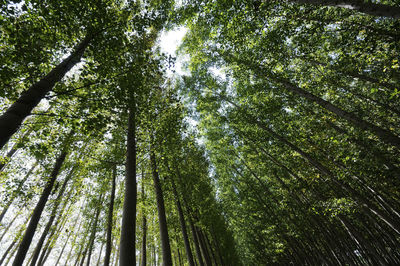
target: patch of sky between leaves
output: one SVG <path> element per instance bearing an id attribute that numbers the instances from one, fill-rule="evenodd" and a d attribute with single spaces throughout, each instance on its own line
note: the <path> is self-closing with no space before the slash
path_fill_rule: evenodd
<path id="1" fill-rule="evenodd" d="M 159 38 L 158 42 L 160 47 L 160 51 L 172 57 L 176 58 L 175 63 L 167 72 L 168 75 L 171 76 L 175 73 L 178 75 L 189 75 L 185 71 L 183 66 L 185 62 L 189 60 L 188 55 L 177 55 L 177 50 L 179 46 L 180 46 L 187 31 L 187 28 L 183 27 L 179 27 L 172 30 L 166 31 L 162 31 Z"/>

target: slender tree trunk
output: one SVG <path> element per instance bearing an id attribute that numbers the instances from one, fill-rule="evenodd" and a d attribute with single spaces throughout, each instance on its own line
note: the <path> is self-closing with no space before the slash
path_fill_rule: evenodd
<path id="1" fill-rule="evenodd" d="M 196 233 L 195 227 L 191 218 L 188 215 L 189 222 L 191 229 L 193 239 L 196 252 L 198 260 L 200 266 L 204 266 L 204 264 L 201 253 L 199 242 L 199 240 Z"/>
<path id="2" fill-rule="evenodd" d="M 81 228 L 83 221 L 84 220 L 81 220 L 78 227 L 76 231 L 74 229 L 74 237 L 72 243 L 71 248 L 69 252 L 65 261 L 64 266 L 69 265 L 66 263 L 69 263 L 70 258 L 76 242 L 76 239 Z"/>
<path id="3" fill-rule="evenodd" d="M 34 209 L 33 214 L 20 245 L 17 253 L 12 266 L 18 266 L 22 265 L 25 258 L 33 237 L 42 213 L 52 189 L 55 181 L 60 171 L 62 165 L 66 157 L 67 153 L 66 151 L 63 151 L 57 159 L 54 168 L 48 181 L 47 180 L 46 186 L 43 191 L 39 201 Z"/>
<path id="4" fill-rule="evenodd" d="M 45 229 L 44 229 L 40 238 L 33 253 L 33 257 L 30 264 L 31 266 L 35 266 L 44 242 L 50 229 L 53 224 L 54 220 L 55 220 L 58 209 L 59 206 L 68 182 L 71 178 L 73 174 L 74 169 L 71 169 L 70 173 L 66 177 L 64 182 L 54 203 L 53 209 L 52 209 L 49 221 L 46 225 Z"/>
<path id="5" fill-rule="evenodd" d="M 33 212 L 31 212 L 29 216 L 26 218 L 25 222 L 22 226 L 18 231 L 14 238 L 12 243 L 15 243 L 12 245 L 16 247 L 14 248 L 12 251 L 6 263 L 7 266 L 9 261 L 10 260 L 17 249 L 19 245 L 15 246 L 16 243 L 18 243 L 24 229 L 24 224 L 28 223 L 28 222 L 31 218 L 33 214 Z M 4 260 L 9 252 L 10 251 L 6 251 L 2 258 L 4 257 Z M 17 213 L 17 217 L 18 216 L 21 214 Z M 0 264 L 1 266 L 1 262 Z"/>
<path id="6" fill-rule="evenodd" d="M 65 209 L 68 209 L 67 213 L 70 213 L 70 209 L 71 209 L 73 205 L 72 204 L 67 208 L 70 199 L 72 194 L 70 190 L 69 196 L 66 198 L 65 203 L 61 211 L 58 216 L 57 220 L 55 221 L 54 228 L 50 233 L 46 244 L 45 245 L 41 255 L 40 256 L 37 265 L 43 265 L 49 256 L 58 238 L 68 219 L 68 216 L 64 214 Z"/>
<path id="7" fill-rule="evenodd" d="M 59 265 L 58 264 L 63 254 L 66 247 L 69 242 L 68 241 L 71 236 L 73 232 L 73 230 L 70 230 L 68 234 L 67 239 L 66 239 L 59 255 L 55 264 L 55 265 Z M 75 228 L 79 219 L 76 219 L 74 223 L 72 228 Z M 79 229 L 80 227 L 80 223 L 78 227 Z"/>
<path id="8" fill-rule="evenodd" d="M 11 227 L 15 221 L 17 217 L 19 217 L 21 215 L 21 211 L 17 212 L 13 218 L 9 223 L 0 237 L 0 244 L 5 235 Z"/>
<path id="9" fill-rule="evenodd" d="M 12 241 L 12 242 L 6 250 L 1 259 L 0 260 L 0 265 L 2 265 L 2 264 L 8 255 L 9 253 L 16 243 L 16 240 Z"/>
<path id="10" fill-rule="evenodd" d="M 215 233 L 212 233 L 212 238 L 214 241 L 216 248 L 220 263 L 221 266 L 225 265 L 224 264 L 224 262 L 220 249 L 220 247 L 217 236 L 216 237 Z"/>
<path id="11" fill-rule="evenodd" d="M 4 208 L 0 215 L 0 223 L 11 205 L 15 199 L 16 197 L 16 193 L 13 193 L 13 194 L 9 200 L 9 201 L 5 207 Z M 16 190 L 16 191 L 20 191 L 22 187 L 31 174 L 34 169 L 37 165 L 37 163 L 35 163 L 30 169 L 18 186 Z"/>
<path id="12" fill-rule="evenodd" d="M 86 258 L 86 253 L 87 255 L 88 249 L 90 247 L 86 246 L 84 249 L 82 256 L 81 261 L 79 265 L 82 266 L 83 266 Z"/>
<path id="13" fill-rule="evenodd" d="M 216 266 L 217 265 L 218 265 L 216 256 L 210 241 L 206 233 L 205 232 L 203 233 L 205 240 L 206 244 L 210 252 L 211 257 L 213 260 Z"/>
<path id="14" fill-rule="evenodd" d="M 100 249 L 97 262 L 96 265 L 97 266 L 101 265 L 100 264 L 101 258 L 101 256 L 104 246 L 104 242 L 103 242 Z"/>
<path id="15" fill-rule="evenodd" d="M 375 16 L 380 16 L 393 18 L 398 19 L 400 18 L 400 8 L 398 7 L 375 3 L 366 3 L 365 1 L 357 0 L 290 0 L 288 1 L 303 4 L 320 5 L 325 6 L 329 6 L 340 7 L 353 10 L 370 15 Z"/>
<path id="16" fill-rule="evenodd" d="M 156 197 L 158 214 L 160 231 L 163 262 L 163 266 L 172 266 L 172 260 L 171 251 L 168 232 L 164 201 L 162 188 L 159 177 L 157 168 L 155 155 L 153 150 L 151 147 L 150 152 L 150 157 L 152 172 L 154 186 Z"/>
<path id="17" fill-rule="evenodd" d="M 309 100 L 330 111 L 340 117 L 350 122 L 361 129 L 370 131 L 375 134 L 383 141 L 396 147 L 400 149 L 400 138 L 392 133 L 391 131 L 384 129 L 362 119 L 353 114 L 346 111 L 334 105 L 327 101 L 308 92 L 293 84 L 289 81 L 285 79 L 279 78 L 273 78 L 284 85 L 289 90 Z"/>
<path id="18" fill-rule="evenodd" d="M 120 253 L 120 249 L 119 251 L 118 247 L 116 247 L 116 254 L 117 252 L 116 258 L 118 258 Z M 119 261 L 120 260 L 116 259 L 114 265 L 114 266 L 118 266 L 119 265 Z M 135 258 L 136 260 L 136 257 Z"/>
<path id="19" fill-rule="evenodd" d="M 95 237 L 97 229 L 97 226 L 99 218 L 100 213 L 102 208 L 101 209 L 102 203 L 102 198 L 103 194 L 100 194 L 99 201 L 98 199 L 98 204 L 99 204 L 95 215 L 94 222 L 89 240 L 88 257 L 86 265 L 89 266 L 90 266 L 91 256 L 94 244 Z"/>
<path id="20" fill-rule="evenodd" d="M 181 256 L 179 247 L 177 245 L 177 250 L 178 260 L 179 266 L 183 265 L 182 264 Z"/>
<path id="21" fill-rule="evenodd" d="M 85 50 L 88 46 L 93 36 L 87 36 L 81 43 L 77 45 L 73 53 L 65 59 L 38 82 L 32 85 L 27 91 L 23 92 L 17 101 L 8 108 L 4 114 L 0 116 L 0 149 L 7 143 L 10 138 L 18 129 L 24 120 L 46 95 L 46 94 L 52 90 L 56 83 L 60 81 L 70 69 L 80 61 Z"/>
<path id="22" fill-rule="evenodd" d="M 195 229 L 200 245 L 201 250 L 203 254 L 203 258 L 204 256 L 206 266 L 212 266 L 212 263 L 210 258 L 209 253 L 206 246 L 201 230 L 195 224 Z"/>
<path id="23" fill-rule="evenodd" d="M 324 175 L 329 178 L 342 194 L 347 193 L 356 200 L 360 202 L 366 209 L 373 213 L 393 229 L 396 233 L 400 234 L 400 224 L 396 220 L 389 216 L 378 208 L 368 199 L 367 199 L 356 190 L 354 189 L 346 183 L 336 178 L 334 174 L 327 168 L 317 160 L 315 160 L 312 156 L 301 149 L 289 141 L 285 138 L 278 134 L 256 118 L 249 114 L 240 107 L 238 105 L 234 104 L 248 119 L 267 132 L 272 136 L 280 141 L 298 153 L 312 165 L 317 169 Z"/>
<path id="24" fill-rule="evenodd" d="M 185 220 L 183 212 L 179 198 L 174 181 L 171 177 L 171 179 L 173 191 L 175 197 L 177 209 L 178 211 L 181 228 L 182 234 L 183 236 L 186 253 L 189 265 L 193 266 L 195 265 L 194 263 L 193 256 L 190 245 L 189 238 L 187 232 Z"/>
<path id="25" fill-rule="evenodd" d="M 125 194 L 123 210 L 121 232 L 119 253 L 120 252 L 119 260 L 121 266 L 127 266 L 136 265 L 135 243 L 136 235 L 136 213 L 137 195 L 136 172 L 136 121 L 135 114 L 136 110 L 134 106 L 129 107 L 128 131 L 127 140 L 126 176 L 125 181 Z M 133 106 L 136 103 L 132 103 Z"/>
<path id="26" fill-rule="evenodd" d="M 113 217 L 113 212 L 115 196 L 116 178 L 116 165 L 114 165 L 113 168 L 113 172 L 111 193 L 109 206 L 108 217 L 107 228 L 107 232 L 106 251 L 104 261 L 104 266 L 109 266 L 110 262 L 110 258 L 112 247 L 112 237 Z"/>
<path id="27" fill-rule="evenodd" d="M 142 254 L 141 261 L 141 266 L 146 266 L 147 260 L 146 242 L 147 232 L 147 221 L 146 217 L 145 208 L 143 208 L 142 213 L 143 218 L 142 219 L 142 228 L 143 232 L 142 239 L 142 243 L 141 256 Z M 143 167 L 142 169 L 142 185 L 141 192 L 142 192 L 143 206 L 145 203 L 145 197 L 144 184 L 144 180 Z"/>
<path id="28" fill-rule="evenodd" d="M 292 92 L 310 101 L 315 103 L 325 109 L 335 114 L 339 117 L 346 120 L 361 129 L 370 131 L 380 138 L 382 141 L 392 145 L 400 149 L 400 137 L 397 136 L 390 131 L 382 128 L 362 119 L 351 113 L 350 113 L 311 93 L 302 89 L 291 82 L 288 79 L 282 78 L 270 73 L 269 78 L 275 81 L 284 85 L 287 90 Z M 260 75 L 264 75 L 263 69 L 259 66 L 255 66 L 250 62 L 246 60 L 235 60 L 241 62 L 255 70 L 260 72 Z M 221 97 L 232 104 L 237 107 L 240 108 L 237 104 L 224 97 Z"/>

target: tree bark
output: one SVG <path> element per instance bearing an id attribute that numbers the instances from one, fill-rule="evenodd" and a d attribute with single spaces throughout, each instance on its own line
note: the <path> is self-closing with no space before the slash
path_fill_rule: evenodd
<path id="1" fill-rule="evenodd" d="M 66 247 L 69 242 L 68 241 L 73 232 L 73 230 L 70 230 L 63 246 L 59 255 L 55 264 L 55 265 L 59 265 L 58 264 L 63 254 Z M 76 226 L 79 219 L 76 219 L 72 228 L 76 228 L 74 227 Z M 79 229 L 80 227 L 80 223 L 78 227 Z"/>
<path id="2" fill-rule="evenodd" d="M 187 232 L 185 220 L 182 208 L 176 188 L 175 184 L 173 179 L 171 178 L 172 185 L 173 191 L 175 197 L 177 209 L 178 211 L 181 228 L 182 234 L 183 236 L 186 253 L 189 265 L 193 266 L 195 265 L 194 263 L 193 256 L 190 245 L 189 238 Z"/>
<path id="3" fill-rule="evenodd" d="M 120 266 L 127 266 L 136 265 L 135 243 L 136 235 L 136 215 L 137 195 L 136 172 L 136 127 L 135 114 L 136 110 L 134 106 L 129 107 L 128 129 L 127 138 L 126 176 L 125 181 L 125 194 L 123 210 L 121 232 L 119 262 L 120 260 Z"/>
<path id="4" fill-rule="evenodd" d="M 33 253 L 33 257 L 30 264 L 31 266 L 35 266 L 44 242 L 51 227 L 56 217 L 56 215 L 60 203 L 68 182 L 71 178 L 73 174 L 74 169 L 71 169 L 71 170 L 67 177 L 66 177 L 64 182 L 54 203 L 54 205 L 51 213 L 50 218 L 39 240 Z"/>
<path id="5" fill-rule="evenodd" d="M 272 73 L 269 73 L 268 77 L 272 80 L 281 84 L 288 90 L 310 101 L 315 103 L 325 109 L 335 114 L 339 117 L 346 120 L 361 129 L 369 131 L 373 133 L 377 136 L 384 142 L 392 145 L 400 149 L 400 137 L 394 134 L 390 131 L 375 125 L 358 117 L 355 115 L 342 109 L 331 103 L 307 91 L 306 91 L 294 84 L 289 80 L 285 78 L 280 77 Z M 243 63 L 255 71 L 257 71 L 260 76 L 265 75 L 264 71 L 259 65 L 255 65 L 247 60 L 239 60 L 232 58 L 239 63 Z M 238 105 L 231 101 L 224 96 L 219 97 L 224 99 L 232 104 L 237 107 Z"/>
<path id="6" fill-rule="evenodd" d="M 7 143 L 10 138 L 18 129 L 24 120 L 46 95 L 46 94 L 52 90 L 56 83 L 60 81 L 70 69 L 80 61 L 82 56 L 92 39 L 92 36 L 89 35 L 84 38 L 82 42 L 77 45 L 73 53 L 65 59 L 48 73 L 48 74 L 39 81 L 31 86 L 27 91 L 23 92 L 19 99 L 8 108 L 5 113 L 0 116 L 0 149 Z"/>
<path id="7" fill-rule="evenodd" d="M 372 3 L 365 3 L 365 1 L 357 0 L 290 0 L 288 1 L 302 4 L 306 4 L 327 6 L 331 6 L 345 8 L 357 11 L 366 14 L 374 16 L 380 16 L 398 19 L 400 18 L 400 8 L 395 6 L 391 6 L 382 4 Z"/>
<path id="8" fill-rule="evenodd" d="M 112 237 L 113 217 L 113 212 L 115 196 L 116 178 L 116 165 L 114 165 L 113 168 L 112 186 L 109 206 L 107 228 L 106 252 L 105 255 L 104 262 L 104 266 L 109 266 L 110 262 L 110 258 L 112 247 Z"/>
<path id="9" fill-rule="evenodd" d="M 17 217 L 19 217 L 21 215 L 21 211 L 19 211 L 14 215 L 13 219 L 12 219 L 4 230 L 1 236 L 0 237 L 0 242 L 1 244 L 3 237 L 4 239 L 5 233 L 6 235 L 8 231 L 11 227 L 15 221 Z"/>
<path id="10" fill-rule="evenodd" d="M 22 265 L 25 258 L 33 237 L 39 221 L 43 210 L 45 206 L 52 189 L 55 181 L 60 171 L 62 165 L 65 160 L 67 153 L 66 151 L 62 151 L 60 155 L 57 159 L 53 170 L 49 179 L 46 184 L 46 186 L 43 191 L 39 201 L 34 209 L 32 217 L 27 228 L 16 255 L 14 261 L 12 265 L 14 266 L 18 266 Z"/>
<path id="11" fill-rule="evenodd" d="M 12 242 L 6 250 L 1 259 L 0 260 L 0 265 L 2 265 L 2 264 L 8 255 L 9 253 L 16 243 L 16 240 L 12 241 Z"/>
<path id="12" fill-rule="evenodd" d="M 150 152 L 150 157 L 152 172 L 154 186 L 156 197 L 158 214 L 160 231 L 163 262 L 163 266 L 172 266 L 172 259 L 168 231 L 166 218 L 164 201 L 162 189 L 159 177 L 157 168 L 155 155 L 153 150 L 151 147 Z"/>
<path id="13" fill-rule="evenodd" d="M 346 111 L 315 95 L 304 90 L 287 80 L 282 78 L 272 77 L 272 79 L 284 85 L 286 89 L 295 93 L 315 103 L 329 111 L 335 114 L 339 117 L 346 120 L 361 129 L 370 131 L 380 138 L 383 141 L 396 147 L 400 150 L 400 138 L 392 133 L 391 131 L 382 128 L 360 118 L 353 114 Z"/>
<path id="14" fill-rule="evenodd" d="M 101 257 L 102 252 L 104 247 L 104 243 L 103 241 L 99 252 L 99 253 L 97 261 L 96 266 L 100 265 Z"/>
<path id="15" fill-rule="evenodd" d="M 88 255 L 86 266 L 90 266 L 91 256 L 94 244 L 95 237 L 97 229 L 97 223 L 98 225 L 99 216 L 102 208 L 102 198 L 103 194 L 100 194 L 99 198 L 98 203 L 99 204 L 97 208 L 94 220 L 94 222 L 89 240 Z"/>
<path id="16" fill-rule="evenodd" d="M 13 155 L 17 152 L 19 144 L 24 142 L 30 134 L 32 132 L 32 128 L 31 128 L 27 130 L 20 139 L 15 142 L 12 148 L 8 152 L 4 159 L 7 161 L 3 163 L 0 163 L 0 172 L 2 172 L 4 168 L 9 162 Z"/>
<path id="17" fill-rule="evenodd" d="M 207 249 L 206 243 L 205 242 L 200 228 L 198 228 L 195 224 L 195 230 L 197 234 L 198 239 L 200 244 L 200 247 L 202 251 L 206 266 L 212 266 L 212 264 L 209 253 Z"/>
<path id="18" fill-rule="evenodd" d="M 145 208 L 143 208 L 142 215 L 143 216 L 142 221 L 142 228 L 143 232 L 142 239 L 142 244 L 141 255 L 142 253 L 141 262 L 141 266 L 146 266 L 147 258 L 146 244 L 147 230 L 147 221 L 145 212 Z M 144 178 L 143 169 L 142 170 L 142 195 L 143 203 L 145 200 L 144 181 L 143 182 Z"/>
<path id="19" fill-rule="evenodd" d="M 192 219 L 189 217 L 188 217 L 193 239 L 196 252 L 196 253 L 198 260 L 200 266 L 204 266 L 204 263 L 202 257 L 199 243 L 199 239 L 198 239 L 194 224 L 193 223 Z"/>

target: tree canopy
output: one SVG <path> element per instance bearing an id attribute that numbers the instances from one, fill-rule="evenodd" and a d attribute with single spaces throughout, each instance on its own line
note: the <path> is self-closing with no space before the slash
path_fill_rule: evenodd
<path id="1" fill-rule="evenodd" d="M 400 62 L 400 4 L 396 1 L 305 1 L 237 1 L 73 0 L 47 1 L 1 1 L 0 13 L 0 265 L 214 265 L 400 265 Z M 165 39 L 159 36 L 183 27 L 186 33 L 175 57 L 160 50 Z M 174 64 L 183 64 L 184 71 L 174 71 Z"/>

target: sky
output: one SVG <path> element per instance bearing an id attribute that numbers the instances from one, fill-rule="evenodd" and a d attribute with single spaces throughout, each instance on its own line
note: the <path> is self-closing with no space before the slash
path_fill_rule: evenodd
<path id="1" fill-rule="evenodd" d="M 181 27 L 168 31 L 163 31 L 160 36 L 159 39 L 159 43 L 161 51 L 173 57 L 176 57 L 177 55 L 176 51 L 179 46 L 182 42 L 183 38 L 187 31 L 187 28 L 183 27 Z M 183 55 L 179 55 L 175 62 L 175 67 L 172 69 L 176 71 L 176 73 L 181 75 L 184 74 L 183 65 L 184 61 L 188 59 L 188 57 Z M 168 75 L 172 75 L 172 71 L 168 71 Z"/>

